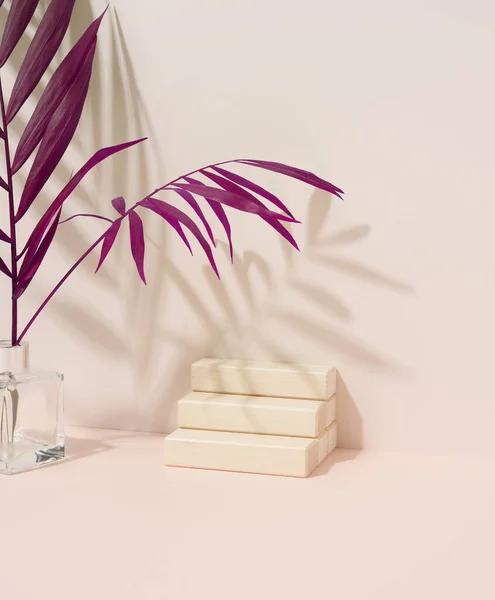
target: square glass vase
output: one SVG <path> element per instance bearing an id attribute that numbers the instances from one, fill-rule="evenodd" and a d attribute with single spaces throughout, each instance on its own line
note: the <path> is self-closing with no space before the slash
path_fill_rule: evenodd
<path id="1" fill-rule="evenodd" d="M 0 342 L 0 474 L 12 474 L 40 467 L 65 457 L 65 447 L 63 427 L 63 376 L 55 372 L 37 372 L 28 370 L 28 352 L 27 345 L 12 347 L 5 342 Z"/>

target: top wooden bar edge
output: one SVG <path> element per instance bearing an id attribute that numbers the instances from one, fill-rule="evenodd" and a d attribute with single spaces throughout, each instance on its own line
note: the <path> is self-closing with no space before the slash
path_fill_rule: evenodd
<path id="1" fill-rule="evenodd" d="M 193 391 L 260 396 L 272 396 L 276 397 L 327 400 L 336 393 L 336 368 L 327 366 L 289 363 L 261 362 L 205 358 L 194 363 L 191 368 L 191 383 Z"/>

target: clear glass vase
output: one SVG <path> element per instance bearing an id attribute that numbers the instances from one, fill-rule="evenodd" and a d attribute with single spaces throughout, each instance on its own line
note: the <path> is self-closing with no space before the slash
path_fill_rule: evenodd
<path id="1" fill-rule="evenodd" d="M 55 372 L 38 372 L 29 370 L 28 347 L 26 343 L 13 347 L 7 342 L 0 341 L 0 474 L 11 474 L 36 468 L 64 458 L 65 450 L 63 427 L 63 376 Z"/>

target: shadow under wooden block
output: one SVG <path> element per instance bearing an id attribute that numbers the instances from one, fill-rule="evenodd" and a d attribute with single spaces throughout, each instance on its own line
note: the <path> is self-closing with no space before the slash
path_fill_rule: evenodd
<path id="1" fill-rule="evenodd" d="M 352 392 L 346 384 L 340 373 L 337 374 L 337 419 L 339 428 L 338 435 L 338 447 L 343 448 L 360 450 L 363 445 L 363 437 L 364 433 L 363 420 L 356 402 L 353 397 Z"/>
<path id="2" fill-rule="evenodd" d="M 337 448 L 331 452 L 323 462 L 319 464 L 311 474 L 312 477 L 326 476 L 333 468 L 338 468 L 341 463 L 357 459 L 362 452 L 363 451 L 352 449 Z"/>

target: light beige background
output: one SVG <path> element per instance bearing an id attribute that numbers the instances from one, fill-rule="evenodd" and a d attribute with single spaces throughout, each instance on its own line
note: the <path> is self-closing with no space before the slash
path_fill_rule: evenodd
<path id="1" fill-rule="evenodd" d="M 243 170 L 281 194 L 304 224 L 293 228 L 303 250 L 297 255 L 259 220 L 232 215 L 237 252 L 235 268 L 228 265 L 225 243 L 217 251 L 224 281 L 216 282 L 197 248 L 194 259 L 153 215 L 147 218 L 147 287 L 142 286 L 134 269 L 125 230 L 104 269 L 94 278 L 96 255 L 87 261 L 56 298 L 29 335 L 34 364 L 66 373 L 68 421 L 80 425 L 165 431 L 175 427 L 175 402 L 188 388 L 189 365 L 200 356 L 213 356 L 334 363 L 340 371 L 339 433 L 341 446 L 456 454 L 495 454 L 493 372 L 495 273 L 493 148 L 495 92 L 493 76 L 495 5 L 487 0 L 402 2 L 255 0 L 242 4 L 218 0 L 203 2 L 186 0 L 148 1 L 115 0 L 103 25 L 89 103 L 75 143 L 31 214 L 36 217 L 70 176 L 97 148 L 148 134 L 148 144 L 100 167 L 67 205 L 66 215 L 93 209 L 112 216 L 111 198 L 124 193 L 130 203 L 159 184 L 201 165 L 241 156 L 285 161 L 315 171 L 346 189 L 345 204 L 296 182 L 250 170 Z M 65 225 L 52 255 L 21 302 L 23 322 L 69 266 L 101 231 L 101 224 L 81 221 Z M 106 2 L 79 0 L 67 47 Z M 7 288 L 2 280 L 2 336 L 9 335 Z M 15 121 L 16 132 L 21 130 L 32 104 Z"/>
<path id="2" fill-rule="evenodd" d="M 69 428 L 70 458 L 51 468 L 34 471 L 24 477 L 0 478 L 1 507 L 9 517 L 2 526 L 2 539 L 8 541 L 9 551 L 1 553 L 2 590 L 5 598 L 52 600 L 54 589 L 69 588 L 71 600 L 164 600 L 195 600 L 206 599 L 227 600 L 331 598 L 350 600 L 494 600 L 493 564 L 495 465 L 494 460 L 477 460 L 338 449 L 307 479 L 164 467 L 160 460 L 163 450 L 162 435 Z M 57 556 L 57 568 L 48 568 L 35 544 L 26 544 L 28 537 L 43 541 L 43 550 Z M 43 488 L 43 503 L 31 501 Z M 81 564 L 91 576 L 81 577 Z"/>

